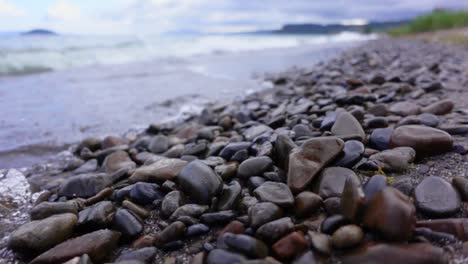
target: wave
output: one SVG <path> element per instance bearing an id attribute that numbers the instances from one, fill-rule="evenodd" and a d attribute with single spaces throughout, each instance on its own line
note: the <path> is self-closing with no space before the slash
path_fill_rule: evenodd
<path id="1" fill-rule="evenodd" d="M 12 67 L 9 65 L 4 65 L 0 64 L 0 75 L 1 77 L 6 76 L 12 76 L 25 75 L 32 74 L 49 72 L 54 70 L 53 68 L 45 66 L 39 65 L 23 65 L 20 67 Z"/>
<path id="2" fill-rule="evenodd" d="M 371 35 L 363 35 L 356 33 L 345 32 L 334 35 L 311 36 L 277 35 L 261 35 L 189 36 L 163 37 L 159 36 L 107 37 L 100 37 L 60 36 L 53 38 L 34 38 L 34 42 L 27 36 L 0 36 L 0 76 L 38 73 L 87 66 L 121 64 L 139 61 L 145 61 L 157 58 L 171 59 L 204 54 L 213 54 L 217 55 L 226 53 L 274 48 L 285 48 L 306 45 L 322 45 L 335 42 L 367 40 L 376 37 Z"/>

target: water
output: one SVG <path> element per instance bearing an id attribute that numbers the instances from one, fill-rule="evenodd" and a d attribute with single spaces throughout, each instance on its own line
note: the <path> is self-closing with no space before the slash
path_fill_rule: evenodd
<path id="1" fill-rule="evenodd" d="M 339 43 L 345 41 L 361 40 L 366 37 L 356 33 L 345 33 L 327 36 L 313 35 L 262 35 L 258 34 L 232 35 L 218 35 L 162 36 L 158 35 L 148 36 L 75 36 L 71 35 L 59 36 L 13 35 L 0 36 L 0 75 L 24 74 L 96 65 L 105 65 L 120 64 L 157 58 L 184 58 L 188 56 L 203 54 L 224 53 L 259 50 L 274 48 L 287 48 L 315 44 Z"/>
<path id="2" fill-rule="evenodd" d="M 41 160 L 63 148 L 65 144 L 75 142 L 89 135 L 99 136 L 122 133 L 129 130 L 139 130 L 154 122 L 158 122 L 186 111 L 193 113 L 199 111 L 204 103 L 215 100 L 227 101 L 255 90 L 264 89 L 261 77 L 264 73 L 282 71 L 293 66 L 309 67 L 336 54 L 343 49 L 376 36 L 363 36 L 352 32 L 331 36 L 240 35 L 216 36 L 176 36 L 136 38 L 120 37 L 40 36 L 0 36 L 0 147 L 0 168 L 21 167 Z"/>

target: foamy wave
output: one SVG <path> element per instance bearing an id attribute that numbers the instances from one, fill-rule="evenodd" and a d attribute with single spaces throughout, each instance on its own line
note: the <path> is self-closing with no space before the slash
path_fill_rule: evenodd
<path id="1" fill-rule="evenodd" d="M 331 43 L 366 40 L 376 38 L 376 35 L 365 35 L 347 32 L 334 35 L 224 35 L 163 37 L 159 36 L 129 37 L 103 37 L 59 36 L 52 38 L 43 38 L 37 37 L 32 40 L 27 36 L 6 36 L 0 37 L 0 75 L 9 75 L 26 74 L 94 65 L 103 65 L 118 64 L 149 60 L 157 58 L 182 58 L 202 54 L 220 54 L 245 51 L 251 51 L 275 48 L 284 48 L 308 45 L 320 45 Z"/>

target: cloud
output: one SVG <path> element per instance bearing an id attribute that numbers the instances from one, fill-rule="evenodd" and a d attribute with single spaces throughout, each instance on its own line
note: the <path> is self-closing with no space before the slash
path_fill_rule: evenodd
<path id="1" fill-rule="evenodd" d="M 326 1 L 294 0 L 245 1 L 231 0 L 134 0 L 126 10 L 132 15 L 125 14 L 139 30 L 160 32 L 173 31 L 193 31 L 197 30 L 202 32 L 235 31 L 239 29 L 248 29 L 252 30 L 277 28 L 286 23 L 349 23 L 354 24 L 366 21 L 381 21 L 406 19 L 431 10 L 438 7 L 468 7 L 468 1 L 450 0 L 420 0 L 416 1 L 398 0 L 377 1 L 373 0 L 332 0 Z"/>
<path id="2" fill-rule="evenodd" d="M 51 0 L 52 4 L 48 6 L 29 4 L 28 13 L 40 13 L 36 19 L 39 24 L 31 17 L 11 19 L 2 25 L 24 25 L 28 20 L 31 28 L 41 26 L 62 32 L 88 34 L 142 34 L 187 31 L 216 32 L 224 32 L 247 31 L 278 28 L 287 23 L 349 23 L 354 24 L 366 21 L 382 21 L 406 19 L 439 7 L 468 7 L 468 1 L 452 0 L 420 0 L 416 1 L 400 0 L 334 0 L 322 1 L 300 0 L 270 0 L 266 1 L 254 0 L 113 0 L 111 5 L 107 1 L 87 0 Z M 0 17 L 6 15 L 24 15 L 26 12 L 11 4 L 12 0 L 0 0 Z"/>
<path id="3" fill-rule="evenodd" d="M 7 0 L 0 0 L 0 17 L 22 17 L 26 15 L 26 12 L 22 9 L 11 3 Z"/>
<path id="4" fill-rule="evenodd" d="M 76 20 L 80 18 L 81 16 L 81 12 L 79 7 L 66 0 L 59 0 L 51 6 L 49 8 L 47 14 L 48 18 L 52 19 L 63 20 Z"/>

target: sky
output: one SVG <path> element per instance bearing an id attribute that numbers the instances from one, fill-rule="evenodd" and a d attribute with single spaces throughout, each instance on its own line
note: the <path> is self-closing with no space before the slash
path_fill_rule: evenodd
<path id="1" fill-rule="evenodd" d="M 86 34 L 127 34 L 142 33 L 187 32 L 193 31 L 209 33 L 234 32 L 240 32 L 278 28 L 287 23 L 334 23 L 357 24 L 367 21 L 385 21 L 406 19 L 422 13 L 430 11 L 435 8 L 468 8 L 468 1 L 462 0 L 328 0 L 324 1 L 310 0 L 0 0 L 0 31 L 4 32 L 29 30 L 35 28 L 45 28 L 63 33 Z"/>

